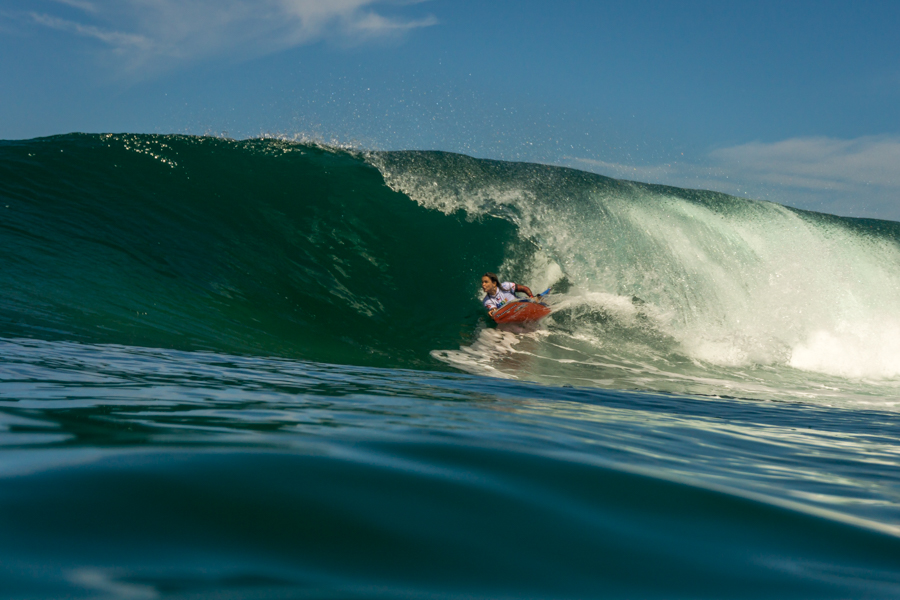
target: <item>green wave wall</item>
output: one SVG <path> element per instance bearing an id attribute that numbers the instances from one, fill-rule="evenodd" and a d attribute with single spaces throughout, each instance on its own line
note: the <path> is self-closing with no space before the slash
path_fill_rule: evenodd
<path id="1" fill-rule="evenodd" d="M 236 141 L 204 137 L 125 135 L 68 135 L 0 145 L 0 335 L 288 356 L 330 362 L 398 366 L 439 365 L 427 355 L 438 344 L 459 344 L 481 315 L 472 298 L 472 287 L 483 270 L 501 264 L 506 246 L 515 239 L 514 225 L 497 219 L 467 220 L 462 212 L 449 216 L 422 208 L 386 186 L 380 172 L 352 153 L 271 140 Z"/>

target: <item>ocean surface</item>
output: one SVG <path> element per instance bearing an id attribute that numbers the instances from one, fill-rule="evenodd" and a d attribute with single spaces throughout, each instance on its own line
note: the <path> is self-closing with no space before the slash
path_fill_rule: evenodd
<path id="1" fill-rule="evenodd" d="M 0 141 L 0 598 L 246 598 L 561 599 L 900 598 L 900 223 L 836 217 L 710 192 L 628 182 L 560 167 L 486 160 L 439 152 L 364 152 L 275 139 L 233 140 L 212 137 L 75 134 L 23 141 Z M 550 287 L 553 314 L 536 327 L 495 327 L 480 308 L 480 275 L 488 270 L 538 291 Z"/>

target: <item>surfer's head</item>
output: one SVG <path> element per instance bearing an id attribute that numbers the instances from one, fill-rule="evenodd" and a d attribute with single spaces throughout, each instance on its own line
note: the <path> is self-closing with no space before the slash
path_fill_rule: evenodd
<path id="1" fill-rule="evenodd" d="M 495 294 L 499 285 L 499 280 L 497 274 L 490 272 L 486 272 L 482 277 L 482 288 L 484 292 L 491 295 Z"/>

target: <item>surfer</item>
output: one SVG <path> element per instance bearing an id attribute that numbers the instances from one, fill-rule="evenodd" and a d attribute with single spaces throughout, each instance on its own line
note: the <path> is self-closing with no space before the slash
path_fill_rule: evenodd
<path id="1" fill-rule="evenodd" d="M 528 287 L 511 282 L 506 282 L 500 283 L 497 274 L 490 272 L 486 272 L 482 277 L 482 288 L 485 293 L 483 303 L 491 315 L 506 302 L 513 301 L 517 299 L 515 294 L 519 292 L 526 294 L 530 298 L 535 297 Z"/>

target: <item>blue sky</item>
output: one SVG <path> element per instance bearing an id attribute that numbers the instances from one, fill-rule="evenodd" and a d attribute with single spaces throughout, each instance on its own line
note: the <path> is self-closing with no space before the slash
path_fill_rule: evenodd
<path id="1" fill-rule="evenodd" d="M 565 165 L 617 177 L 726 192 L 840 215 L 900 219 L 900 2 L 833 1 L 677 2 L 394 0 L 4 0 L 0 5 L 0 139 L 20 139 L 75 131 L 210 134 L 240 138 L 267 134 L 307 137 L 377 149 L 440 149 L 484 157 Z"/>

